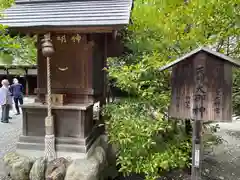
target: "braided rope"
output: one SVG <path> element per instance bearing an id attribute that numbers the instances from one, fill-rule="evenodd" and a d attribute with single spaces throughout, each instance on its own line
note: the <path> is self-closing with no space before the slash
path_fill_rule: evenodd
<path id="1" fill-rule="evenodd" d="M 54 160 L 56 158 L 55 145 L 55 136 L 53 135 L 45 135 L 45 150 L 44 154 L 45 158 L 49 161 Z"/>
<path id="2" fill-rule="evenodd" d="M 45 137 L 45 150 L 44 155 L 47 160 L 50 161 L 56 158 L 55 143 L 55 138 L 54 134 L 46 134 Z M 51 92 L 51 80 L 50 61 L 50 57 L 47 57 L 47 103 L 48 107 L 47 110 L 47 114 L 48 118 L 52 121 L 52 109 Z M 51 124 L 53 127 L 53 122 Z"/>
<path id="3" fill-rule="evenodd" d="M 51 117 L 52 113 L 52 109 L 51 94 L 51 79 L 50 64 L 50 57 L 47 57 L 47 100 L 48 110 L 48 114 L 47 112 L 48 117 Z"/>

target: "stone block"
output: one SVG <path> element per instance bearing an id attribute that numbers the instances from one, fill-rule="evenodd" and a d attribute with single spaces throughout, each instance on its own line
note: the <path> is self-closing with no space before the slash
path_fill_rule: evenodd
<path id="1" fill-rule="evenodd" d="M 47 168 L 45 174 L 45 179 L 48 180 L 64 180 L 64 178 L 66 173 L 66 169 L 68 166 L 69 161 L 62 157 L 49 162 L 47 166 Z"/>
<path id="2" fill-rule="evenodd" d="M 46 161 L 44 158 L 40 158 L 36 160 L 33 165 L 30 172 L 29 179 L 32 180 L 43 180 L 45 179 L 45 175 Z"/>
<path id="3" fill-rule="evenodd" d="M 78 159 L 73 161 L 69 166 L 67 170 L 66 175 L 64 180 L 98 180 L 100 177 L 101 172 L 104 168 L 106 163 L 106 155 L 105 151 L 102 147 L 98 146 L 97 146 L 94 151 L 92 155 L 87 159 Z"/>
<path id="4" fill-rule="evenodd" d="M 7 168 L 5 169 L 8 169 L 10 176 L 12 180 L 28 180 L 29 178 L 29 174 L 32 167 L 33 161 L 33 160 L 27 157 L 19 155 L 20 154 L 14 153 L 9 153 L 4 156 L 4 163 Z"/>

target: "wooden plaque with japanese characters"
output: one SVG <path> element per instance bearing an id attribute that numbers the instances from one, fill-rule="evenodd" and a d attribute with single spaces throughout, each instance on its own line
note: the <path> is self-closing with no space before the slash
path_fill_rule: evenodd
<path id="1" fill-rule="evenodd" d="M 200 52 L 187 59 L 180 62 L 173 67 L 171 83 L 172 83 L 172 92 L 171 103 L 169 111 L 170 116 L 181 119 L 194 119 L 208 121 L 231 121 L 232 117 L 232 67 L 229 63 L 210 54 L 204 52 Z"/>

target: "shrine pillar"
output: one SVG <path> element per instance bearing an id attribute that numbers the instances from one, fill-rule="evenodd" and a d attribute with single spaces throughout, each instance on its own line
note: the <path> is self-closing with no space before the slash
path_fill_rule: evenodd
<path id="1" fill-rule="evenodd" d="M 25 96 L 28 96 L 29 94 L 29 88 L 28 75 L 28 71 L 29 70 L 25 69 L 25 73 L 24 77 L 25 83 Z"/>

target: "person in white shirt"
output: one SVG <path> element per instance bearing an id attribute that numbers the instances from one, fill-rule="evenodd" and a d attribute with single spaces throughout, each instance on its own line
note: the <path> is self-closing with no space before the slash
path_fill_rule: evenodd
<path id="1" fill-rule="evenodd" d="M 0 89 L 0 104 L 2 108 L 2 113 L 1 122 L 4 123 L 8 123 L 9 121 L 9 112 L 11 108 L 12 104 L 12 99 L 11 92 L 9 90 L 9 81 L 7 79 L 3 79 L 1 83 L 2 83 L 2 87 Z"/>

